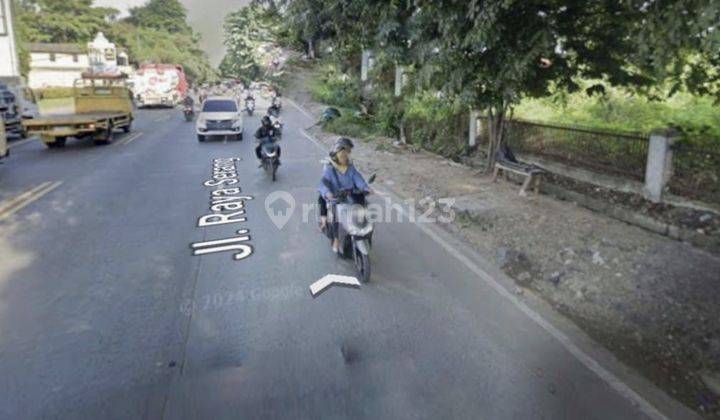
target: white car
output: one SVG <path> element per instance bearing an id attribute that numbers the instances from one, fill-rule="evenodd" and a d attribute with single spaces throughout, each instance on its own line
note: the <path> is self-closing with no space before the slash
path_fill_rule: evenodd
<path id="1" fill-rule="evenodd" d="M 196 129 L 198 141 L 203 142 L 209 136 L 226 136 L 236 140 L 242 140 L 243 132 L 243 115 L 234 98 L 213 96 L 205 100 L 196 122 Z"/>

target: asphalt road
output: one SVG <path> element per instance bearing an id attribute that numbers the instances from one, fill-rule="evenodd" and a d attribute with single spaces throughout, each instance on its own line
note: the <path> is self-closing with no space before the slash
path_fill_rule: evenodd
<path id="1" fill-rule="evenodd" d="M 7 163 L 0 165 L 0 207 L 17 200 L 0 218 L 0 418 L 180 419 L 185 418 L 516 418 L 661 418 L 660 412 L 611 374 L 554 329 L 477 271 L 487 264 L 463 252 L 433 228 L 407 222 L 378 224 L 372 252 L 373 280 L 360 289 L 332 288 L 313 300 L 308 286 L 326 274 L 354 275 L 352 265 L 331 255 L 328 241 L 317 232 L 315 221 L 303 222 L 301 207 L 315 202 L 323 152 L 300 132 L 311 121 L 289 105 L 282 112 L 286 123 L 282 164 L 276 184 L 256 166 L 251 138 L 259 117 L 245 118 L 245 142 L 196 141 L 192 124 L 185 123 L 179 110 L 140 110 L 132 133 L 103 148 L 72 138 L 65 149 L 48 150 L 37 140 L 14 145 Z M 244 199 L 245 221 L 198 228 L 198 218 L 211 213 L 210 206 L 213 159 L 237 157 L 238 186 L 253 199 Z M 230 251 L 194 256 L 189 244 L 236 237 L 239 229 L 248 229 L 253 253 L 237 262 Z M 276 227 L 265 208 L 265 198 L 275 190 L 290 192 L 296 202 L 294 214 L 281 230 Z"/>

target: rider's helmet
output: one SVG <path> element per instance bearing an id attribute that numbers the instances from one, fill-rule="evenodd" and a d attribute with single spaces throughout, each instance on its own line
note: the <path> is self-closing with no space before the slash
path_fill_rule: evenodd
<path id="1" fill-rule="evenodd" d="M 339 137 L 335 142 L 330 152 L 330 155 L 333 159 L 339 151 L 344 149 L 350 152 L 354 146 L 353 142 L 349 138 L 343 137 Z"/>

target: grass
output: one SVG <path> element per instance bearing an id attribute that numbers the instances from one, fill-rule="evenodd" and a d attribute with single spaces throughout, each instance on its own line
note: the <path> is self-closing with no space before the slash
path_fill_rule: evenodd
<path id="1" fill-rule="evenodd" d="M 656 129 L 676 128 L 695 142 L 720 142 L 720 114 L 712 98 L 696 96 L 680 93 L 664 101 L 652 101 L 636 96 L 631 95 L 619 89 L 609 89 L 606 97 L 589 97 L 582 93 L 568 95 L 564 98 L 554 97 L 539 99 L 527 99 L 515 108 L 514 116 L 533 121 L 562 124 L 579 125 L 592 128 L 641 132 L 649 132 Z"/>

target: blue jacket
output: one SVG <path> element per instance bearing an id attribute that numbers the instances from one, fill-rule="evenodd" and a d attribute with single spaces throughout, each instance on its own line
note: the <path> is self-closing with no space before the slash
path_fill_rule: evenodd
<path id="1" fill-rule="evenodd" d="M 327 164 L 324 168 L 322 179 L 328 180 L 336 192 L 340 190 L 351 189 L 356 189 L 362 191 L 369 191 L 369 187 L 360 172 L 351 164 L 349 164 L 345 174 L 336 169 L 331 164 Z M 318 189 L 319 192 L 323 198 L 332 191 L 327 188 L 321 179 Z M 336 176 L 332 173 L 334 172 L 338 175 Z"/>

